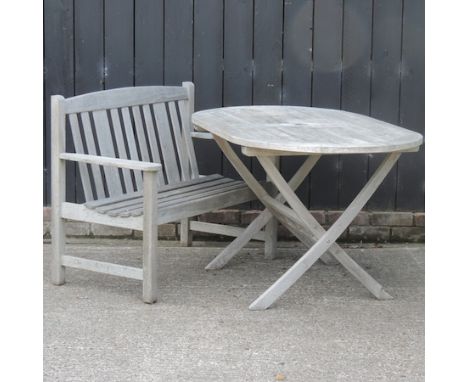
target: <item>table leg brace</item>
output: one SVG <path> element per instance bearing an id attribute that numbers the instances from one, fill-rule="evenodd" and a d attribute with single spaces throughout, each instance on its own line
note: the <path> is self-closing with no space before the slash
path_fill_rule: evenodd
<path id="1" fill-rule="evenodd" d="M 234 240 L 204 268 L 207 270 L 219 269 L 226 265 L 253 237 L 258 232 L 266 225 L 273 216 L 269 210 L 267 209 L 261 212 L 259 216 L 247 226 L 243 233 Z M 291 179 L 288 185 L 294 190 L 300 185 L 320 158 L 320 155 L 308 157 Z M 280 203 L 284 203 L 285 199 L 279 194 L 276 198 Z"/>

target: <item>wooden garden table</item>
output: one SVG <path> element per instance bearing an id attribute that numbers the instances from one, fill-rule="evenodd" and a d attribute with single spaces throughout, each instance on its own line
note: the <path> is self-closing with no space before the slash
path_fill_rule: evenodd
<path id="1" fill-rule="evenodd" d="M 193 123 L 196 129 L 210 132 L 224 154 L 266 208 L 249 226 L 208 265 L 207 269 L 221 268 L 274 217 L 310 249 L 269 288 L 250 305 L 251 310 L 266 310 L 281 296 L 320 258 L 331 255 L 340 263 L 378 299 L 392 298 L 376 280 L 354 261 L 335 241 L 342 234 L 376 190 L 403 152 L 417 151 L 424 138 L 418 133 L 362 115 L 338 110 L 289 106 L 242 106 L 204 110 L 193 114 Z M 295 192 L 322 155 L 337 154 L 366 154 L 387 153 L 385 158 L 366 184 L 335 223 L 326 231 L 315 219 L 297 196 Z M 230 143 L 240 145 L 243 155 L 257 158 L 270 180 L 277 187 L 277 195 L 271 195 L 247 168 L 233 149 Z M 277 169 L 278 157 L 294 155 L 306 156 L 305 160 L 288 183 Z"/>

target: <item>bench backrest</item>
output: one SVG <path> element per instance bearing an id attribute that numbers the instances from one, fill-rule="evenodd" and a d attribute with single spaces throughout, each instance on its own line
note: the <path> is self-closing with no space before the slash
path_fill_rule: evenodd
<path id="1" fill-rule="evenodd" d="M 184 83 L 181 87 L 159 86 L 151 86 L 113 89 L 91 93 L 69 98 L 64 100 L 65 129 L 71 133 L 76 153 L 80 153 L 127 159 L 161 163 L 164 170 L 158 174 L 160 186 L 198 178 L 199 174 L 191 134 L 191 115 L 193 111 L 193 83 Z M 137 171 L 81 164 L 79 168 L 86 201 L 124 194 L 142 190 L 142 173 Z"/>

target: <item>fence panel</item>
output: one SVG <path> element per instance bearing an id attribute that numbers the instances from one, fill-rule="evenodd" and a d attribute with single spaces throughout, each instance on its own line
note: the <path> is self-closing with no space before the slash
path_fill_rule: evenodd
<path id="1" fill-rule="evenodd" d="M 50 96 L 54 94 L 69 96 L 109 88 L 138 85 L 172 85 L 193 80 L 196 86 L 196 110 L 226 106 L 258 104 L 278 104 L 339 108 L 368 115 L 424 133 L 424 0 L 170 0 L 44 0 L 44 205 L 50 204 Z M 314 209 L 336 209 L 344 207 L 361 187 L 380 162 L 382 155 L 323 157 L 312 174 L 298 190 L 298 195 Z M 367 205 L 370 210 L 424 210 L 424 149 L 420 153 L 405 155 Z M 237 178 L 237 174 L 213 142 L 196 142 L 201 171 L 207 174 L 217 172 Z M 74 164 L 68 164 L 67 199 L 79 202 L 83 200 L 78 171 Z M 281 169 L 290 177 L 302 159 L 297 158 L 282 158 Z M 249 158 L 243 157 L 244 162 L 259 176 L 264 172 Z M 71 141 L 67 139 L 67 148 L 72 150 Z"/>

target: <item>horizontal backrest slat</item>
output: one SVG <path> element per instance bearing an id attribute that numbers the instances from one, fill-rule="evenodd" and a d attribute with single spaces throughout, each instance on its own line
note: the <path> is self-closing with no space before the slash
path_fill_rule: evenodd
<path id="1" fill-rule="evenodd" d="M 64 110 L 66 114 L 117 108 L 134 106 L 179 100 L 188 99 L 187 91 L 183 87 L 167 86 L 143 86 L 141 87 L 130 87 L 107 90 L 90 93 L 68 98 L 64 100 Z"/>

